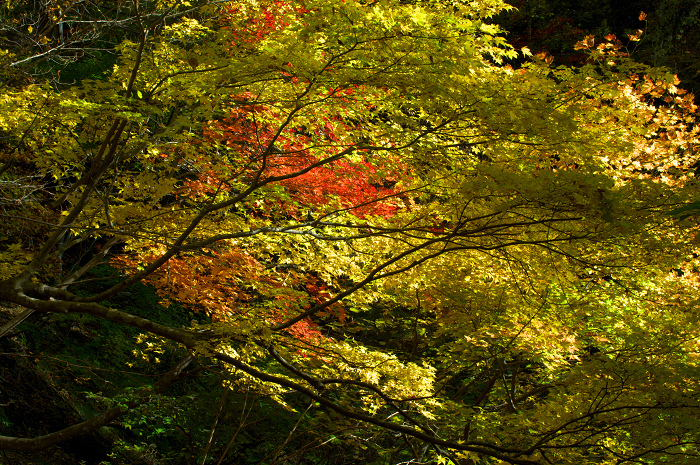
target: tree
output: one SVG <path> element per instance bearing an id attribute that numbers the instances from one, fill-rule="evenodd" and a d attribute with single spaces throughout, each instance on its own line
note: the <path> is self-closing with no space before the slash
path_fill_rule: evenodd
<path id="1" fill-rule="evenodd" d="M 4 93 L 2 130 L 11 141 L 5 176 L 20 176 L 22 163 L 39 175 L 53 178 L 39 207 L 25 198 L 5 207 L 5 219 L 46 225 L 31 241 L 5 239 L 0 300 L 28 309 L 7 328 L 34 312 L 56 317 L 80 313 L 142 330 L 155 344 L 180 348 L 183 357 L 162 380 L 78 425 L 36 438 L 0 437 L 0 449 L 34 451 L 104 425 L 162 393 L 193 360 L 214 359 L 224 367 L 223 384 L 268 395 L 289 408 L 289 391 L 307 398 L 317 415 L 332 415 L 335 429 L 367 427 L 357 433 L 375 448 L 414 461 L 446 463 L 607 463 L 697 460 L 697 286 L 692 225 L 665 214 L 694 198 L 697 133 L 694 103 L 669 76 L 630 61 L 613 36 L 599 43 L 591 36 L 578 45 L 589 53 L 589 62 L 578 69 L 550 67 L 551 57 L 538 55 L 516 70 L 502 62 L 517 55 L 487 20 L 505 6 L 497 3 L 312 2 L 231 3 L 208 22 L 187 17 L 119 45 L 120 57 L 108 79 L 83 81 L 58 93 L 39 83 Z M 154 286 L 166 303 L 177 301 L 205 314 L 206 323 L 182 329 L 112 307 L 109 301 L 142 280 Z M 119 282 L 95 293 L 80 292 L 79 282 L 104 258 L 124 272 Z M 56 270 L 61 254 L 96 237 L 104 246 L 66 273 Z"/>

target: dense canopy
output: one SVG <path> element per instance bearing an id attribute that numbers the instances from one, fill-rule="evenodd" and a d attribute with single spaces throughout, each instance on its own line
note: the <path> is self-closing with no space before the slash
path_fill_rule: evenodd
<path id="1" fill-rule="evenodd" d="M 636 63 L 618 38 L 588 36 L 575 46 L 588 58 L 577 67 L 555 66 L 551 56 L 509 46 L 491 17 L 509 7 L 497 0 L 424 2 L 380 1 L 260 1 L 221 3 L 132 3 L 105 14 L 105 23 L 124 30 L 107 37 L 94 16 L 93 40 L 119 43 L 107 70 L 64 81 L 59 65 L 75 42 L 56 25 L 87 35 L 78 18 L 92 11 L 51 13 L 7 38 L 32 37 L 36 45 L 5 50 L 0 111 L 1 160 L 0 175 L 0 301 L 8 310 L 0 334 L 6 359 L 56 357 L 71 366 L 86 363 L 51 352 L 60 336 L 46 332 L 30 347 L 27 332 L 65 324 L 95 340 L 94 328 L 131 327 L 119 370 L 153 376 L 88 387 L 91 408 L 60 430 L 11 430 L 12 420 L 0 422 L 0 449 L 29 453 L 90 432 L 120 445 L 105 463 L 135 463 L 134 450 L 160 463 L 355 463 L 548 464 L 697 463 L 699 452 L 698 286 L 697 203 L 698 125 L 693 98 L 670 72 Z M 275 441 L 243 459 L 252 400 L 273 410 Z M 205 379 L 221 397 L 213 425 L 187 410 L 207 393 L 191 386 Z M 74 377 L 57 386 L 76 399 L 79 384 L 99 381 Z M 0 420 L 14 418 L 21 401 L 0 404 Z M 150 427 L 148 447 L 139 449 L 133 431 Z M 147 290 L 157 299 L 133 303 L 130 296 Z M 220 438 L 227 408 L 235 417 Z"/>

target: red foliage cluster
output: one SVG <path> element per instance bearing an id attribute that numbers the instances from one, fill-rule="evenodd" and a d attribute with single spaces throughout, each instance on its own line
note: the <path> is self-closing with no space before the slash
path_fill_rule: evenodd
<path id="1" fill-rule="evenodd" d="M 277 116 L 272 111 L 257 105 L 244 105 L 232 111 L 224 120 L 210 123 L 203 137 L 226 145 L 235 152 L 243 179 L 250 179 L 259 171 L 263 172 L 264 178 L 290 176 L 275 183 L 287 191 L 290 201 L 277 204 L 281 212 L 295 218 L 300 218 L 304 212 L 324 210 L 321 206 L 337 209 L 346 209 L 359 218 L 375 215 L 385 217 L 393 216 L 398 208 L 394 199 L 398 192 L 393 188 L 401 176 L 400 165 L 394 162 L 391 170 L 379 165 L 387 161 L 371 160 L 371 153 L 363 153 L 361 160 L 342 159 L 324 163 L 324 157 L 332 156 L 342 148 L 352 145 L 349 141 L 343 142 L 337 132 L 340 127 L 344 130 L 349 129 L 340 118 L 320 117 L 315 127 L 299 127 L 287 129 L 277 134 L 270 125 L 258 123 L 259 120 Z M 321 149 L 319 139 L 327 143 Z"/>
<path id="2" fill-rule="evenodd" d="M 169 305 L 170 299 L 174 299 L 196 312 L 202 312 L 215 321 L 233 321 L 240 316 L 249 316 L 253 310 L 257 319 L 273 324 L 282 322 L 315 304 L 320 303 L 330 298 L 331 291 L 325 283 L 312 275 L 291 271 L 277 273 L 266 269 L 260 262 L 246 252 L 236 248 L 223 251 L 208 250 L 208 254 L 171 258 L 161 270 L 149 276 L 147 282 L 155 287 L 165 305 Z M 304 319 L 287 329 L 289 334 L 302 341 L 317 342 L 323 337 L 316 323 L 309 319 Z M 318 315 L 322 317 L 336 317 L 343 325 L 347 321 L 344 307 L 338 303 Z M 123 269 L 133 269 L 139 266 L 139 260 L 124 255 L 112 259 L 112 264 Z M 260 299 L 267 301 L 267 306 L 256 305 L 255 301 Z M 146 263 L 155 260 L 155 255 L 143 258 Z"/>
<path id="3" fill-rule="evenodd" d="M 290 193 L 293 199 L 303 207 L 316 209 L 321 205 L 328 205 L 331 198 L 337 203 L 336 207 L 350 210 L 352 214 L 360 218 L 364 218 L 370 215 L 375 215 L 387 218 L 393 216 L 399 207 L 390 201 L 397 192 L 391 187 L 396 182 L 394 177 L 378 176 L 378 168 L 366 160 L 355 163 L 345 160 L 340 160 L 330 164 L 322 166 L 302 175 L 280 182 Z M 297 167 L 290 163 L 277 171 L 283 174 L 288 171 L 294 171 Z M 299 208 L 287 210 L 292 214 L 298 214 Z M 294 162 L 303 162 L 303 160 L 294 160 Z M 311 159 L 307 163 L 315 161 Z"/>
<path id="4" fill-rule="evenodd" d="M 281 1 L 277 0 L 265 5 L 261 5 L 259 10 L 252 12 L 232 2 L 225 5 L 224 9 L 227 14 L 223 16 L 224 27 L 231 29 L 233 35 L 236 39 L 235 44 L 260 42 L 272 32 L 282 30 L 288 26 L 291 18 L 304 15 L 309 11 L 302 2 Z M 234 29 L 231 24 L 238 25 Z"/>

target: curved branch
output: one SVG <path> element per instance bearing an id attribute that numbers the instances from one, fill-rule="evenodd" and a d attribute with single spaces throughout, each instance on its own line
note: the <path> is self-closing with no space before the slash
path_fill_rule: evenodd
<path id="1" fill-rule="evenodd" d="M 0 436 L 0 450 L 27 451 L 34 451 L 46 449 L 73 438 L 90 433 L 116 419 L 128 411 L 127 408 L 119 406 L 108 410 L 107 411 L 81 423 L 71 426 L 59 431 L 34 438 L 23 438 L 4 436 Z"/>
<path id="2" fill-rule="evenodd" d="M 33 438 L 23 438 L 4 436 L 0 436 L 0 450 L 29 451 L 43 450 L 78 436 L 88 434 L 118 418 L 129 410 L 148 401 L 152 395 L 163 391 L 173 383 L 194 358 L 190 354 L 181 360 L 156 383 L 153 390 L 137 400 L 110 409 L 94 417 L 75 425 L 70 426 L 59 431 Z"/>
<path id="3" fill-rule="evenodd" d="M 524 450 L 502 447 L 494 444 L 472 441 L 468 443 L 461 443 L 444 440 L 414 428 L 379 419 L 365 413 L 358 412 L 342 406 L 325 397 L 311 389 L 287 379 L 266 373 L 258 370 L 229 355 L 215 352 L 214 357 L 239 369 L 249 375 L 266 382 L 270 382 L 296 391 L 343 416 L 378 426 L 387 430 L 405 434 L 433 445 L 440 446 L 450 449 L 480 453 L 517 465 L 540 465 L 540 461 L 518 458 L 512 455 L 524 455 Z"/>

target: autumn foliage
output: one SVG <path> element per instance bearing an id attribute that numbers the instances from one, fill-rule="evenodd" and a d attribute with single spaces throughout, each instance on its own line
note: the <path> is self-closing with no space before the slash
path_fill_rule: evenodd
<path id="1" fill-rule="evenodd" d="M 345 208 L 354 215 L 362 218 L 368 215 L 390 216 L 398 209 L 396 197 L 401 191 L 393 188 L 406 173 L 401 171 L 400 160 L 376 159 L 373 164 L 369 153 L 365 151 L 352 159 L 343 159 L 321 164 L 322 160 L 352 146 L 354 142 L 340 139 L 345 135 L 352 132 L 353 128 L 340 117 L 319 117 L 315 126 L 290 128 L 277 135 L 273 126 L 254 120 L 280 117 L 268 109 L 258 106 L 243 106 L 233 110 L 229 116 L 220 122 L 212 122 L 203 133 L 207 139 L 227 148 L 231 153 L 229 160 L 239 167 L 238 178 L 246 182 L 255 176 L 276 177 L 281 179 L 274 184 L 284 187 L 287 197 L 275 205 L 267 205 L 271 210 L 280 209 L 280 214 L 286 214 L 296 219 L 301 219 L 306 215 L 320 215 L 329 207 L 331 211 Z M 315 139 L 321 139 L 326 143 L 321 156 L 314 156 L 309 149 Z M 201 177 L 201 186 L 208 185 L 212 189 L 212 183 Z M 271 146 L 270 154 L 263 154 Z"/>
<path id="2" fill-rule="evenodd" d="M 697 171 L 699 134 L 696 103 L 671 74 L 636 63 L 618 37 L 586 38 L 576 46 L 587 58 L 576 67 L 555 66 L 552 55 L 511 48 L 489 18 L 509 6 L 491 1 L 423 3 L 380 1 L 239 2 L 216 9 L 209 5 L 152 31 L 142 20 L 139 36 L 118 46 L 119 59 L 107 77 L 57 89 L 37 84 L 3 93 L 1 130 L 31 158 L 9 161 L 0 171 L 10 182 L 0 186 L 13 201 L 0 204 L 12 221 L 37 221 L 32 209 L 42 209 L 44 230 L 12 240 L 7 227 L 0 241 L 0 300 L 57 319 L 76 314 L 140 330 L 137 344 L 183 357 L 154 387 L 115 393 L 106 413 L 50 439 L 0 437 L 0 448 L 39 448 L 79 431 L 86 433 L 168 395 L 165 388 L 184 376 L 212 376 L 221 390 L 249 402 L 296 415 L 304 402 L 307 406 L 268 455 L 294 454 L 341 446 L 356 455 L 338 454 L 337 463 L 505 463 L 509 464 L 659 462 L 694 463 L 698 457 L 698 330 Z M 137 316 L 119 302 L 140 282 L 157 294 L 160 302 Z M 41 197 L 20 197 L 19 178 L 29 168 L 47 183 Z M 193 312 L 189 325 L 165 324 L 165 312 Z M 246 413 L 220 451 L 236 450 Z M 103 282 L 95 270 L 108 265 L 115 274 Z M 202 453 L 206 462 L 216 427 Z M 194 458 L 194 432 L 186 448 Z M 132 352 L 150 362 L 146 349 Z M 182 371 L 191 362 L 202 369 Z M 296 447 L 310 435 L 308 448 Z"/>

